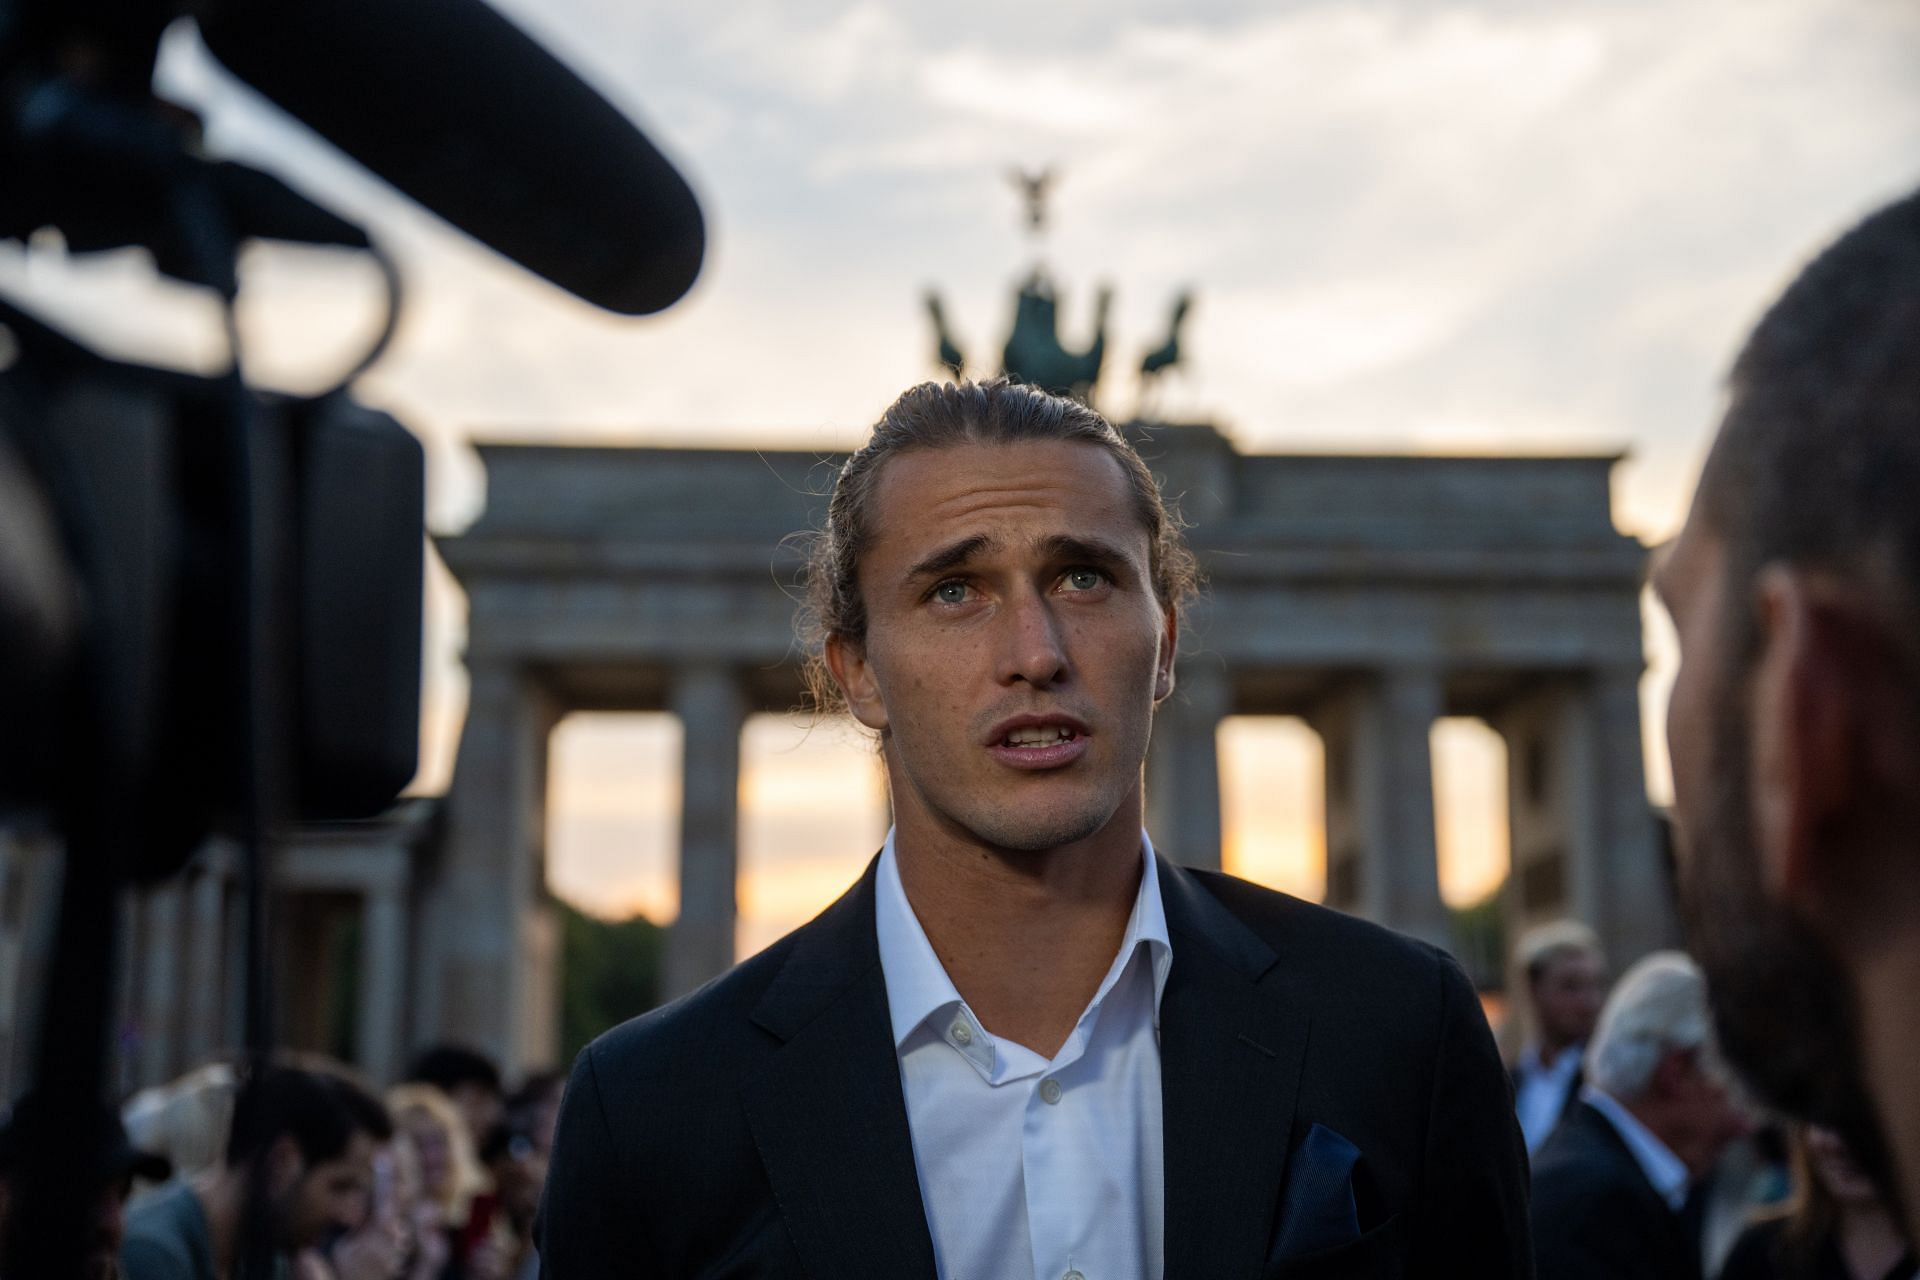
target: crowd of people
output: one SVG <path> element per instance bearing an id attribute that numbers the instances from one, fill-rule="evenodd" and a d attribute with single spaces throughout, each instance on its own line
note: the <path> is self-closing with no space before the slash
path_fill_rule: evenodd
<path id="1" fill-rule="evenodd" d="M 1531 1219 L 1539 1277 L 1552 1280 L 1912 1280 L 1920 1270 L 1893 1213 L 1833 1129 L 1768 1116 L 1745 1096 L 1716 1046 L 1705 979 L 1696 963 L 1679 952 L 1659 952 L 1637 961 L 1608 991 L 1606 959 L 1592 930 L 1562 920 L 1530 931 L 1516 949 L 1513 1083 L 1517 1115 L 1531 1155 Z"/>
<path id="2" fill-rule="evenodd" d="M 380 1095 L 345 1066 L 312 1056 L 286 1055 L 244 1089 L 236 1065 L 213 1063 L 130 1099 L 118 1114 L 104 1106 L 96 1121 L 108 1134 L 89 1270 L 99 1280 L 215 1280 L 236 1274 L 249 1237 L 270 1252 L 287 1280 L 536 1280 L 540 1272 L 533 1231 L 566 1078 L 553 1072 L 532 1074 L 509 1093 L 495 1064 L 471 1049 L 440 1045 L 415 1058 L 404 1082 Z M 29 1097 L 15 1107 L 0 1137 L 0 1225 L 4 1225 L 14 1150 L 27 1126 L 48 1121 Z"/>
<path id="3" fill-rule="evenodd" d="M 1561 920 L 1529 931 L 1515 949 L 1508 1024 L 1514 1104 L 1531 1160 L 1531 1227 L 1540 1280 L 1914 1280 L 1920 1269 L 1896 1216 L 1833 1129 L 1765 1115 L 1747 1098 L 1717 1050 L 1704 978 L 1696 963 L 1678 951 L 1645 956 L 1608 988 L 1606 958 L 1592 929 Z M 130 1099 L 118 1114 L 104 1107 L 94 1121 L 107 1134 L 91 1267 L 98 1280 L 212 1280 L 235 1273 L 250 1199 L 263 1187 L 264 1237 L 292 1280 L 538 1280 L 534 1229 L 566 1081 L 560 1073 L 535 1073 L 509 1093 L 495 1064 L 471 1049 L 441 1045 L 417 1057 L 403 1082 L 379 1096 L 344 1067 L 322 1059 L 288 1056 L 245 1092 L 234 1065 L 216 1062 Z M 49 1121 L 28 1097 L 0 1131 L 0 1224 L 4 1224 L 15 1147 L 26 1126 Z"/>

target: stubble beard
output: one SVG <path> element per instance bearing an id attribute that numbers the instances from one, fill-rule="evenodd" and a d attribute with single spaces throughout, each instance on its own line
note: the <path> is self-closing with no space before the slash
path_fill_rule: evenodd
<path id="1" fill-rule="evenodd" d="M 1710 747 L 1713 787 L 1702 821 L 1682 826 L 1681 905 L 1690 947 L 1707 977 L 1716 1030 L 1725 1056 L 1760 1102 L 1789 1116 L 1824 1125 L 1839 1133 L 1861 1167 L 1885 1194 L 1892 1190 L 1892 1163 L 1865 1078 L 1854 987 L 1831 948 L 1803 918 L 1768 896 L 1761 881 L 1755 836 L 1747 714 L 1731 680 L 1716 704 Z"/>
<path id="2" fill-rule="evenodd" d="M 1005 794 L 967 794 L 961 785 L 945 778 L 938 760 L 918 766 L 908 762 L 896 738 L 891 745 L 889 771 L 898 770 L 915 793 L 917 804 L 942 824 L 994 849 L 1022 855 L 1037 855 L 1088 839 L 1110 824 L 1126 800 L 1127 779 L 1090 784 L 1082 794 L 1058 797 L 1053 803 L 1043 806 L 1008 801 L 1019 789 L 1018 781 Z M 1139 766 L 1136 762 L 1132 775 L 1133 785 L 1138 786 Z"/>
<path id="3" fill-rule="evenodd" d="M 1111 813 L 1099 813 L 1089 806 L 1076 811 L 1047 816 L 1039 820 L 1023 815 L 993 813 L 982 816 L 971 824 L 970 829 L 977 838 L 999 849 L 1022 854 L 1035 855 L 1087 839 L 1102 829 L 1112 817 Z"/>
<path id="4" fill-rule="evenodd" d="M 1066 801 L 1037 812 L 1026 806 L 996 803 L 997 796 L 959 797 L 957 803 L 941 804 L 936 794 L 921 790 L 922 801 L 979 842 L 1000 850 L 1027 855 L 1036 855 L 1090 838 L 1111 822 L 1118 805 L 1107 803 L 1099 793 L 1074 801 Z"/>

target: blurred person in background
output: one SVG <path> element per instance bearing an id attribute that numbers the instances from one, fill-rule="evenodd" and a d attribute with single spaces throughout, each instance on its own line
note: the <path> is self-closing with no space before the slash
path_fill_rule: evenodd
<path id="1" fill-rule="evenodd" d="M 548 1150 L 541 1148 L 532 1130 L 538 1119 L 536 1112 L 508 1107 L 508 1120 L 495 1128 L 481 1152 L 481 1159 L 493 1179 L 499 1208 L 493 1229 L 506 1261 L 505 1273 L 509 1280 L 538 1280 L 539 1266 L 533 1231 L 548 1171 Z"/>
<path id="2" fill-rule="evenodd" d="M 276 1066 L 240 1090 L 224 1158 L 220 1165 L 146 1197 L 129 1213 L 122 1262 L 128 1280 L 224 1280 L 235 1272 L 250 1189 L 257 1174 L 265 1179 L 273 1251 L 289 1260 L 333 1234 L 355 1228 L 364 1216 L 375 1148 L 393 1133 L 386 1113 L 377 1100 L 342 1076 Z"/>
<path id="3" fill-rule="evenodd" d="M 1600 944 L 1593 930 L 1574 920 L 1559 920 L 1533 928 L 1523 935 L 1515 949 L 1515 967 L 1525 1002 L 1522 1014 L 1527 1036 L 1512 1069 L 1517 1114 L 1530 1156 L 1534 1155 L 1578 1099 L 1584 1080 L 1582 1065 L 1586 1045 L 1593 1032 L 1605 995 L 1606 966 Z"/>
<path id="4" fill-rule="evenodd" d="M 559 1071 L 547 1071 L 530 1074 L 509 1099 L 506 1107 L 508 1122 L 525 1134 L 543 1156 L 551 1153 L 567 1079 L 566 1073 Z"/>
<path id="5" fill-rule="evenodd" d="M 1691 947 L 1710 976 L 1721 1043 L 1761 1100 L 1780 1112 L 1833 1127 L 1911 1227 L 1920 1225 L 1920 821 L 1920 357 L 1920 195 L 1909 195 L 1861 222 L 1804 269 L 1760 321 L 1733 365 L 1726 410 L 1683 530 L 1656 564 L 1652 583 L 1674 619 L 1682 658 L 1667 711 L 1681 890 Z"/>
<path id="6" fill-rule="evenodd" d="M 504 1280 L 505 1262 L 502 1249 L 492 1236 L 497 1207 L 488 1176 L 478 1160 L 460 1111 L 437 1086 L 405 1083 L 390 1090 L 385 1097 L 397 1131 L 406 1136 L 417 1156 L 422 1198 L 435 1206 L 439 1219 L 437 1229 L 445 1244 L 446 1261 L 439 1275 L 446 1280 Z"/>
<path id="7" fill-rule="evenodd" d="M 399 1129 L 373 1156 L 373 1177 L 365 1221 L 357 1229 L 302 1257 L 309 1263 L 313 1280 L 438 1280 L 448 1271 L 450 1248 L 440 1207 L 425 1196 L 419 1170 L 419 1158 L 410 1135 Z"/>
<path id="8" fill-rule="evenodd" d="M 439 1204 L 426 1194 L 418 1151 L 411 1137 L 397 1129 L 388 1151 L 391 1167 L 393 1205 L 396 1216 L 408 1224 L 408 1250 L 401 1272 L 402 1280 L 436 1280 L 447 1270 L 450 1254 L 443 1212 Z"/>
<path id="9" fill-rule="evenodd" d="M 1692 1194 L 1708 1178 L 1726 1145 L 1749 1129 L 1746 1117 L 1731 1095 L 1713 1040 L 1704 979 L 1692 961 L 1677 952 L 1650 954 L 1628 970 L 1608 999 L 1586 1056 L 1586 1083 L 1572 1112 L 1545 1143 L 1533 1165 L 1532 1215 L 1539 1280 L 1699 1280 L 1702 1270 L 1698 1225 L 1688 1210 L 1702 1202 Z"/>
<path id="10" fill-rule="evenodd" d="M 166 1157 L 176 1178 L 192 1178 L 220 1164 L 225 1156 L 238 1082 L 232 1065 L 221 1062 L 201 1066 L 173 1081 L 135 1093 L 122 1107 L 121 1116 L 135 1145 Z M 145 1179 L 138 1179 L 134 1191 L 134 1202 L 157 1188 Z"/>
<path id="11" fill-rule="evenodd" d="M 433 1085 L 453 1103 L 463 1120 L 471 1149 L 476 1149 L 502 1117 L 504 1110 L 504 1092 L 500 1070 L 490 1059 L 476 1051 L 462 1046 L 442 1044 L 425 1050 L 414 1059 L 406 1073 L 403 1083 Z"/>
<path id="12" fill-rule="evenodd" d="M 52 1116 L 31 1094 L 12 1107 L 0 1132 L 0 1241 L 10 1231 L 14 1185 L 33 1174 L 20 1161 L 28 1134 L 37 1128 L 56 1125 L 72 1143 L 91 1141 L 99 1156 L 98 1185 L 100 1189 L 92 1218 L 93 1234 L 84 1264 L 86 1280 L 117 1280 L 121 1275 L 119 1260 L 125 1233 L 125 1211 L 134 1179 L 164 1183 L 171 1175 L 171 1167 L 164 1157 L 135 1148 L 115 1111 L 103 1105 L 95 1112 L 93 1133 L 66 1118 Z"/>
<path id="13" fill-rule="evenodd" d="M 1838 1134 L 1820 1126 L 1796 1125 L 1791 1138 L 1794 1187 L 1791 1199 L 1782 1211 L 1771 1213 L 1752 1225 L 1739 1239 L 1720 1274 L 1720 1280 L 1913 1280 L 1920 1272 L 1912 1250 L 1882 1196 L 1854 1160 Z"/>

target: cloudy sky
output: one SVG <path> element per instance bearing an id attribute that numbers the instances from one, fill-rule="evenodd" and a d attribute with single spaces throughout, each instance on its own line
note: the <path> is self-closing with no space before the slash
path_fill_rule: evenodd
<path id="1" fill-rule="evenodd" d="M 1069 339 L 1080 337 L 1097 282 L 1116 288 L 1104 406 L 1125 414 L 1138 394 L 1126 370 L 1163 335 L 1168 300 L 1186 285 L 1199 295 L 1183 344 L 1192 359 L 1161 393 L 1162 412 L 1214 421 L 1245 449 L 1623 450 L 1615 512 L 1621 527 L 1652 542 L 1676 528 L 1717 402 L 1717 382 L 1743 329 L 1809 252 L 1861 214 L 1920 182 L 1920 10 L 1898 0 L 1629 0 L 1243 3 L 1219 0 L 893 5 L 826 0 L 673 5 L 643 0 L 503 0 L 502 6 L 641 120 L 690 175 L 707 208 L 714 247 L 696 292 L 662 317 L 621 321 L 569 301 L 415 211 L 223 77 L 183 38 L 167 51 L 163 82 L 206 111 L 214 147 L 264 164 L 368 222 L 401 257 L 413 302 L 397 344 L 361 392 L 398 413 L 429 442 L 436 528 L 459 528 L 484 502 L 483 479 L 464 442 L 477 437 L 847 445 L 902 386 L 933 373 L 918 294 L 939 287 L 964 347 L 984 358 L 1005 338 L 1008 287 L 1034 260 L 1005 170 L 1053 164 L 1061 173 L 1046 255 L 1062 285 Z M 583 898 L 671 905 L 661 886 L 672 815 L 649 796 L 672 754 L 671 727 L 584 723 L 562 731 L 555 879 Z M 374 274 L 323 255 L 278 252 L 249 260 L 247 328 L 260 372 L 291 385 L 313 385 L 365 335 L 378 293 Z M 131 262 L 86 271 L 0 261 L 0 282 L 31 292 L 112 346 L 205 361 L 214 331 L 205 305 L 153 293 Z M 436 588 L 429 782 L 441 780 L 458 706 L 458 599 Z M 1311 753 L 1281 730 L 1248 726 L 1229 754 L 1295 767 Z M 771 725 L 749 753 L 797 776 L 808 768 Z M 1466 773 L 1498 767 L 1485 742 L 1445 752 Z M 589 836 L 569 814 L 611 813 Z"/>

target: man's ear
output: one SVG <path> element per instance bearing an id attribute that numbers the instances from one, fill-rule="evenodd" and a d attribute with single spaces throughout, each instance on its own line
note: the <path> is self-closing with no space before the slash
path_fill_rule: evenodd
<path id="1" fill-rule="evenodd" d="M 1859 700 L 1874 674 L 1863 669 L 1845 603 L 1802 569 L 1777 564 L 1762 571 L 1756 584 L 1761 640 L 1750 689 L 1750 753 L 1753 815 L 1761 872 L 1770 890 L 1797 898 L 1818 887 L 1831 819 L 1846 810 L 1867 762 L 1860 759 Z"/>
<path id="2" fill-rule="evenodd" d="M 850 711 L 862 725 L 877 732 L 883 732 L 889 727 L 885 704 L 863 643 L 835 634 L 825 639 L 824 656 L 831 675 L 847 702 Z"/>
<path id="3" fill-rule="evenodd" d="M 1174 666 L 1178 643 L 1179 618 L 1176 610 L 1163 606 L 1164 622 L 1164 632 L 1156 666 L 1154 694 L 1153 702 L 1156 706 L 1165 701 L 1173 691 L 1175 681 Z"/>

